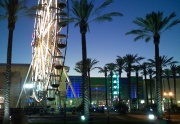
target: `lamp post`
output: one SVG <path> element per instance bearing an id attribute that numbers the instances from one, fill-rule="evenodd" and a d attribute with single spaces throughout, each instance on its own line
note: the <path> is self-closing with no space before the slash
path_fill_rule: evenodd
<path id="1" fill-rule="evenodd" d="M 171 120 L 170 113 L 170 107 L 169 103 L 170 99 L 173 95 L 173 93 L 169 91 L 170 92 L 164 92 L 164 97 L 167 98 L 168 98 L 168 115 L 167 119 L 170 120 Z"/>

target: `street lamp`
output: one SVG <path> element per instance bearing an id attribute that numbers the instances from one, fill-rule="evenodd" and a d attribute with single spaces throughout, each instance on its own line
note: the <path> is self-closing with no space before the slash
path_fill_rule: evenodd
<path id="1" fill-rule="evenodd" d="M 170 107 L 169 103 L 170 99 L 173 95 L 173 93 L 169 91 L 170 92 L 164 92 L 164 97 L 167 98 L 168 98 L 168 118 L 166 119 L 170 120 L 171 119 L 170 114 Z"/>

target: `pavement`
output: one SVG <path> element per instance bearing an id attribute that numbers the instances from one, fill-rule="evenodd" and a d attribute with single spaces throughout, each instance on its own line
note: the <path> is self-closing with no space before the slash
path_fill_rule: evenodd
<path id="1" fill-rule="evenodd" d="M 77 114 L 72 114 L 71 112 L 67 112 L 66 116 L 58 114 L 52 114 L 40 116 L 41 115 L 34 115 L 28 116 L 28 120 L 29 124 L 34 123 L 43 122 L 47 123 L 58 122 L 64 122 L 65 119 L 68 122 L 79 122 L 80 120 L 80 114 L 76 113 Z M 140 122 L 144 122 L 145 124 L 149 124 L 150 121 L 147 116 L 148 115 L 142 114 L 129 114 L 121 115 L 117 113 L 111 112 L 109 116 L 109 120 L 110 124 L 114 124 L 113 123 L 117 124 L 122 122 L 130 122 L 128 123 L 138 122 L 140 124 Z M 92 116 L 94 124 L 99 124 L 99 122 L 106 122 L 107 118 L 107 114 L 105 113 L 92 113 L 91 118 Z M 167 123 L 166 119 L 166 115 L 163 116 L 163 124 L 180 124 L 180 114 L 171 114 L 171 118 L 172 122 Z M 158 122 L 156 117 L 155 116 L 155 120 L 151 121 L 151 123 L 150 124 L 160 124 L 160 122 Z M 125 123 L 121 123 L 123 124 Z M 149 123 L 146 123 L 147 122 Z"/>

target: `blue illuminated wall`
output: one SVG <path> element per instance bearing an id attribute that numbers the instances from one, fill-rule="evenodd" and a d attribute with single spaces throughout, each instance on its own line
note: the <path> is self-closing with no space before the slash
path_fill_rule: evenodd
<path id="1" fill-rule="evenodd" d="M 105 92 L 105 90 L 104 77 L 91 77 L 91 84 L 92 98 L 93 96 L 93 92 L 98 90 L 99 91 L 103 93 Z M 71 82 L 75 92 L 78 98 L 82 98 L 82 77 L 80 76 L 69 76 Z M 128 95 L 128 78 L 124 77 L 126 78 L 121 78 L 120 82 L 121 98 L 122 99 L 127 100 L 129 98 Z M 119 78 L 118 74 L 114 74 L 113 79 L 113 88 L 114 100 L 119 94 Z M 135 99 L 137 97 L 136 94 L 136 89 L 137 89 L 135 77 L 131 77 L 131 95 L 132 99 Z M 140 93 L 139 95 L 140 99 L 143 99 L 144 97 L 143 85 L 143 81 L 142 77 L 139 77 L 139 85 L 138 89 Z M 67 94 L 67 98 L 74 98 L 73 92 L 72 92 L 70 87 L 68 87 Z M 110 90 L 110 77 L 109 75 L 107 80 L 108 92 L 108 97 L 111 97 L 109 96 Z"/>
<path id="2" fill-rule="evenodd" d="M 81 96 L 82 92 L 81 94 L 82 90 L 82 77 L 80 76 L 69 76 L 71 82 L 75 92 L 78 98 L 82 98 L 82 94 Z M 67 94 L 67 98 L 74 98 L 73 92 L 72 91 L 70 87 L 68 87 Z"/>

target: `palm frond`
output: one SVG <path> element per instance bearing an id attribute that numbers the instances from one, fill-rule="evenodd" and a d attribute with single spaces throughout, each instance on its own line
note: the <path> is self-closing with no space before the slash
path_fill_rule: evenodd
<path id="1" fill-rule="evenodd" d="M 111 13 L 110 13 L 99 16 L 96 18 L 88 22 L 89 23 L 93 21 L 103 22 L 106 21 L 112 21 L 112 17 L 117 16 L 122 16 L 122 14 L 117 12 L 113 12 Z"/>
<path id="2" fill-rule="evenodd" d="M 139 26 L 144 28 L 146 25 L 145 24 L 145 20 L 143 18 L 137 17 L 136 20 L 133 20 L 133 23 Z"/>
<path id="3" fill-rule="evenodd" d="M 106 0 L 103 4 L 96 8 L 92 14 L 93 15 L 97 14 L 98 13 L 104 9 L 105 8 L 112 3 L 113 3 L 113 0 Z"/>
<path id="4" fill-rule="evenodd" d="M 178 24 L 179 22 L 180 24 L 180 20 L 174 20 L 171 24 L 167 26 L 164 30 L 166 30 Z"/>

